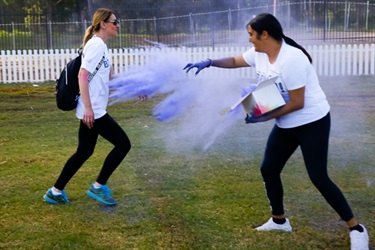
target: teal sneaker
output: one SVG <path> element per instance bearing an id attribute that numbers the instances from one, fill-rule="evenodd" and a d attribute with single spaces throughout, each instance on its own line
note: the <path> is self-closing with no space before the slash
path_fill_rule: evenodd
<path id="1" fill-rule="evenodd" d="M 57 205 L 62 204 L 70 203 L 66 194 L 65 190 L 62 191 L 61 195 L 53 195 L 52 192 L 51 188 L 50 188 L 43 197 L 45 201 L 51 204 Z"/>
<path id="2" fill-rule="evenodd" d="M 87 191 L 86 192 L 87 195 L 103 204 L 108 205 L 116 205 L 117 203 L 117 201 L 116 200 L 112 198 L 110 189 L 109 188 L 107 185 L 102 185 L 100 188 L 96 189 L 92 183 L 91 186 L 89 190 Z"/>

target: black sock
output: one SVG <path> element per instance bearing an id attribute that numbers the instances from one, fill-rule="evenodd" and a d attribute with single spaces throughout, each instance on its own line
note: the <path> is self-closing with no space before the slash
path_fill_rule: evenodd
<path id="1" fill-rule="evenodd" d="M 348 229 L 351 231 L 356 230 L 362 233 L 364 231 L 363 227 L 359 224 L 358 224 L 355 226 Z"/>
<path id="2" fill-rule="evenodd" d="M 286 221 L 286 219 L 284 218 L 279 219 L 277 218 L 272 218 L 273 222 L 277 224 L 281 224 L 280 225 L 285 223 Z"/>

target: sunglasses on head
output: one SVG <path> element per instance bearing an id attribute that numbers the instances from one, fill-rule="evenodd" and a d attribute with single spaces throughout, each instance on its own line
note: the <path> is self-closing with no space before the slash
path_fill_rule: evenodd
<path id="1" fill-rule="evenodd" d="M 116 19 L 112 21 L 108 21 L 106 22 L 113 23 L 115 26 L 120 24 L 120 20 L 118 19 Z"/>

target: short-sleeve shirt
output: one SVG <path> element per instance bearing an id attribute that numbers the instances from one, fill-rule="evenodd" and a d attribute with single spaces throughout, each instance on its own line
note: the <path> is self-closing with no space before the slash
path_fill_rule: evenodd
<path id="1" fill-rule="evenodd" d="M 305 87 L 304 107 L 303 108 L 277 118 L 276 119 L 277 126 L 284 128 L 291 128 L 307 124 L 320 119 L 326 115 L 330 109 L 326 96 L 321 87 L 315 70 L 305 54 L 299 49 L 288 44 L 283 40 L 282 45 L 276 60 L 273 64 L 270 63 L 267 54 L 255 51 L 253 47 L 243 54 L 243 57 L 246 63 L 255 68 L 258 80 L 260 82 L 273 77 L 278 77 L 276 83 L 286 103 L 289 99 L 288 91 Z"/>
<path id="2" fill-rule="evenodd" d="M 94 35 L 86 44 L 83 49 L 81 69 L 82 67 L 91 73 L 95 72 L 95 70 L 102 59 L 104 54 L 104 60 L 101 66 L 92 79 L 89 83 L 89 94 L 95 119 L 98 119 L 106 114 L 106 109 L 108 104 L 109 92 L 109 88 L 108 84 L 111 66 L 111 62 L 109 57 L 108 50 L 107 46 L 101 38 Z M 76 117 L 79 119 L 83 119 L 84 112 L 85 108 L 81 97 L 79 97 L 77 106 L 76 111 Z"/>

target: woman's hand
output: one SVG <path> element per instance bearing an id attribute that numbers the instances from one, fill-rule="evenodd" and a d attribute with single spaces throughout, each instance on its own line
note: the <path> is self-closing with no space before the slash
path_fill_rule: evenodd
<path id="1" fill-rule="evenodd" d="M 191 69 L 196 68 L 197 68 L 197 70 L 195 74 L 196 76 L 202 69 L 206 68 L 210 68 L 208 67 L 212 66 L 212 60 L 210 59 L 206 59 L 206 60 L 196 63 L 189 63 L 182 69 L 187 71 L 185 72 L 188 73 Z"/>
<path id="2" fill-rule="evenodd" d="M 88 80 L 87 79 L 90 72 L 83 68 L 81 68 L 79 72 L 78 79 L 79 77 L 79 84 L 80 92 L 83 104 L 85 108 L 82 120 L 82 121 L 90 130 L 93 126 L 94 120 L 94 115 L 89 94 Z"/>
<path id="3" fill-rule="evenodd" d="M 251 116 L 248 114 L 247 113 L 245 120 L 246 124 L 254 123 L 263 122 L 267 121 L 271 119 L 270 117 L 266 115 L 262 115 L 257 117 L 253 116 Z"/>
<path id="4" fill-rule="evenodd" d="M 85 109 L 82 121 L 90 130 L 93 127 L 94 123 L 94 113 L 92 109 L 93 108 L 85 108 Z"/>

